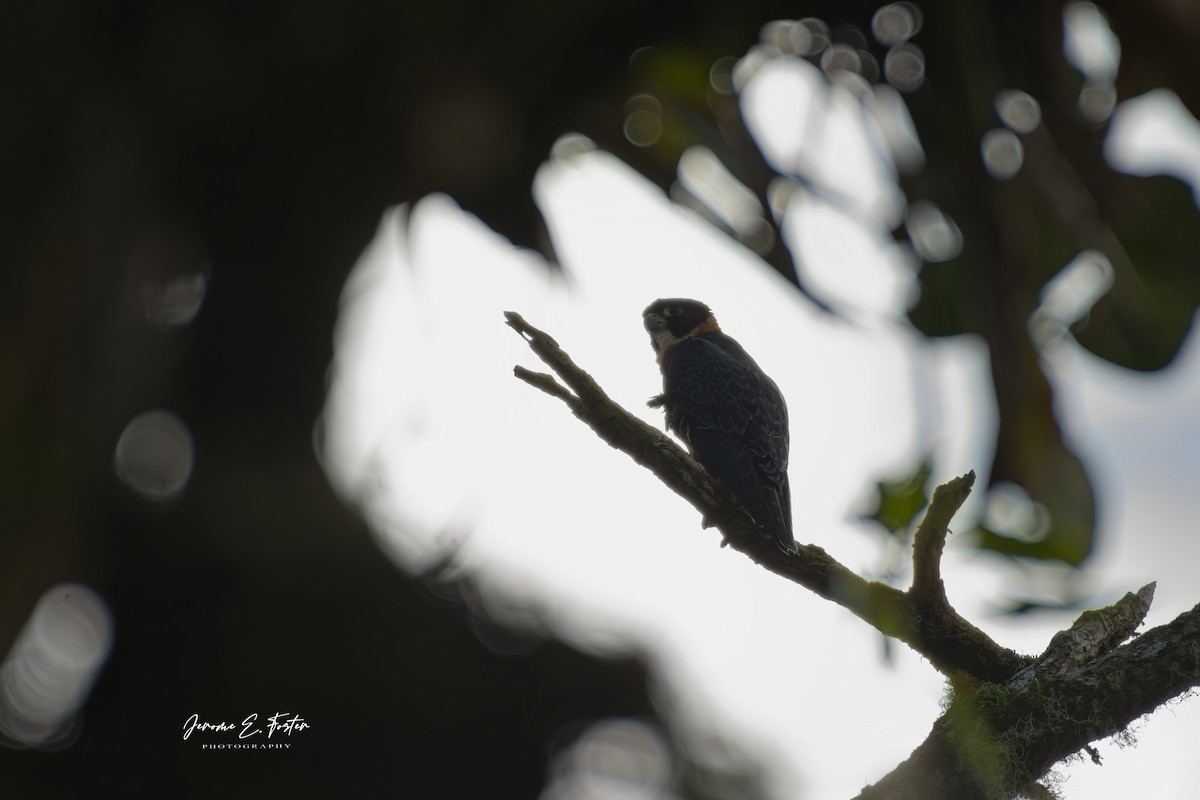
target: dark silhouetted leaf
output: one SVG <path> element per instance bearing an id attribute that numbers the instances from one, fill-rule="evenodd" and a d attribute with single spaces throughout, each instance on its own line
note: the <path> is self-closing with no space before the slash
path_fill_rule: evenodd
<path id="1" fill-rule="evenodd" d="M 891 481 L 881 481 L 876 484 L 876 505 L 874 509 L 861 517 L 878 523 L 892 535 L 898 538 L 906 537 L 918 513 L 927 505 L 929 498 L 927 486 L 931 471 L 930 461 L 927 457 L 915 471 L 910 474 Z"/>

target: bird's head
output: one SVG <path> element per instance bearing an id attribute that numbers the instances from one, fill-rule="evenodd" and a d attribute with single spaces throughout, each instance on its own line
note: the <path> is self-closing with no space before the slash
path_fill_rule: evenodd
<path id="1" fill-rule="evenodd" d="M 707 305 L 696 300 L 675 298 L 657 300 L 646 308 L 643 313 L 643 323 L 651 338 L 652 344 L 660 362 L 670 348 L 686 337 L 699 335 L 703 333 L 720 330 L 715 318 Z"/>

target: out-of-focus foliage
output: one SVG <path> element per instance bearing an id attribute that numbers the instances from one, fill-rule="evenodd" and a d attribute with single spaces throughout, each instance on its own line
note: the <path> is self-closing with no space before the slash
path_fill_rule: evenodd
<path id="1" fill-rule="evenodd" d="M 974 540 L 996 553 L 1081 564 L 1094 547 L 1095 505 L 1091 483 L 1079 459 L 1064 442 L 1040 356 L 1043 349 L 1070 334 L 1102 358 L 1135 369 L 1158 369 L 1170 363 L 1191 323 L 1200 293 L 1200 231 L 1193 195 L 1176 179 L 1122 175 L 1105 160 L 1104 139 L 1116 103 L 1164 85 L 1177 91 L 1187 108 L 1198 109 L 1194 49 L 1181 31 L 1198 29 L 1198 14 L 1170 4 L 1109 3 L 1110 18 L 1090 3 L 997 3 L 898 3 L 869 6 L 806 7 L 807 19 L 764 21 L 759 39 L 739 61 L 707 48 L 707 41 L 670 42 L 633 58 L 625 129 L 592 127 L 587 133 L 762 257 L 823 307 L 784 241 L 780 186 L 790 183 L 833 205 L 842 204 L 839 186 L 821 182 L 817 163 L 783 170 L 764 155 L 740 112 L 737 76 L 773 59 L 804 59 L 820 68 L 826 87 L 855 85 L 865 110 L 883 91 L 898 90 L 915 125 L 923 158 L 906 158 L 881 143 L 910 206 L 894 234 L 920 258 L 919 295 L 908 316 L 929 337 L 976 333 L 988 343 L 1000 425 L 988 484 L 1018 486 L 1043 517 L 1035 536 L 981 525 Z M 683 152 L 698 145 L 713 153 L 764 213 L 739 227 L 682 189 L 677 165 Z"/>
<path id="2" fill-rule="evenodd" d="M 925 507 L 929 500 L 928 483 L 932 469 L 927 458 L 914 472 L 891 480 L 880 480 L 876 486 L 876 506 L 863 518 L 875 521 L 894 537 L 904 540 L 911 534 L 911 529 L 918 513 Z"/>

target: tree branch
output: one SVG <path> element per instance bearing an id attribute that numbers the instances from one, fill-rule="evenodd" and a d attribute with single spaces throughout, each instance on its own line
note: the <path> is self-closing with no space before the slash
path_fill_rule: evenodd
<path id="1" fill-rule="evenodd" d="M 975 476 L 973 471 L 966 475 L 952 480 L 936 489 L 925 517 L 919 526 L 914 537 L 913 554 L 913 582 L 909 594 L 919 605 L 933 605 L 946 602 L 944 586 L 940 574 L 940 563 L 951 518 L 966 500 L 974 484 Z"/>
<path id="2" fill-rule="evenodd" d="M 906 592 L 861 578 L 814 545 L 799 544 L 789 553 L 764 537 L 729 492 L 668 437 L 618 406 L 552 339 L 513 312 L 505 312 L 509 323 L 566 384 L 565 388 L 551 376 L 516 367 L 515 375 L 561 400 L 605 441 L 631 456 L 699 510 L 733 547 L 768 569 L 840 605 L 884 633 L 905 642 L 950 678 L 952 690 L 948 706 L 926 739 L 903 764 L 860 794 L 858 800 L 992 800 L 1016 796 L 1049 796 L 1049 791 L 1036 783 L 1055 763 L 1083 749 L 1098 758 L 1089 743 L 1122 732 L 1132 721 L 1200 684 L 1200 606 L 1122 645 L 1142 623 L 1153 599 L 1154 583 L 1106 608 L 1084 612 L 1070 628 L 1055 635 L 1042 655 L 1035 660 L 1003 648 L 956 613 L 947 601 L 939 563 L 952 518 L 972 490 L 974 472 L 952 480 L 936 489 L 914 539 L 912 587 Z"/>
<path id="3" fill-rule="evenodd" d="M 1056 763 L 1083 749 L 1093 753 L 1089 743 L 1120 733 L 1132 722 L 1200 684 L 1200 606 L 1118 647 L 1118 637 L 1126 639 L 1143 616 L 1153 593 L 1153 584 L 1105 609 L 1084 612 L 1072 628 L 1055 636 L 1045 654 L 1007 685 L 955 681 L 949 707 L 911 757 L 877 783 L 864 789 L 856 800 L 902 800 L 906 798 L 1004 798 L 1024 793 Z M 1041 668 L 1035 679 L 1028 676 Z"/>
<path id="4" fill-rule="evenodd" d="M 1155 584 L 1151 583 L 1135 593 L 1127 593 L 1120 601 L 1107 608 L 1083 612 L 1070 628 L 1055 634 L 1045 652 L 1031 664 L 1018 672 L 1011 682 L 1013 688 L 1024 689 L 1035 681 L 1064 675 L 1114 648 L 1133 635 L 1144 620 L 1153 599 Z"/>
<path id="5" fill-rule="evenodd" d="M 945 599 L 937 566 L 950 520 L 969 493 L 974 480 L 973 473 L 950 482 L 936 491 L 917 537 L 917 568 L 913 589 L 908 592 L 860 577 L 815 545 L 797 544 L 795 551 L 787 553 L 760 535 L 756 525 L 724 486 L 712 480 L 701 466 L 667 436 L 614 403 L 585 371 L 576 365 L 552 337 L 529 324 L 518 313 L 505 311 L 506 323 L 526 339 L 532 349 L 575 394 L 571 395 L 550 377 L 516 367 L 517 376 L 562 399 L 574 413 L 610 445 L 628 454 L 701 512 L 708 524 L 717 528 L 731 546 L 765 568 L 839 604 L 885 634 L 905 642 L 944 673 L 964 672 L 983 680 L 1005 681 L 1032 660 L 1002 647 L 958 615 Z"/>
<path id="6" fill-rule="evenodd" d="M 573 412 L 578 412 L 581 406 L 578 398 L 567 389 L 558 383 L 552 375 L 531 371 L 517 365 L 513 370 L 516 377 L 545 392 L 564 401 Z"/>

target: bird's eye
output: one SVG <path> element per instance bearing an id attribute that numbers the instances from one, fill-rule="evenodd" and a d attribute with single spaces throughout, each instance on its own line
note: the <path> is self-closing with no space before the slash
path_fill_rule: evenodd
<path id="1" fill-rule="evenodd" d="M 675 316 L 682 313 L 682 308 L 677 306 L 672 306 L 664 309 L 665 316 Z"/>

